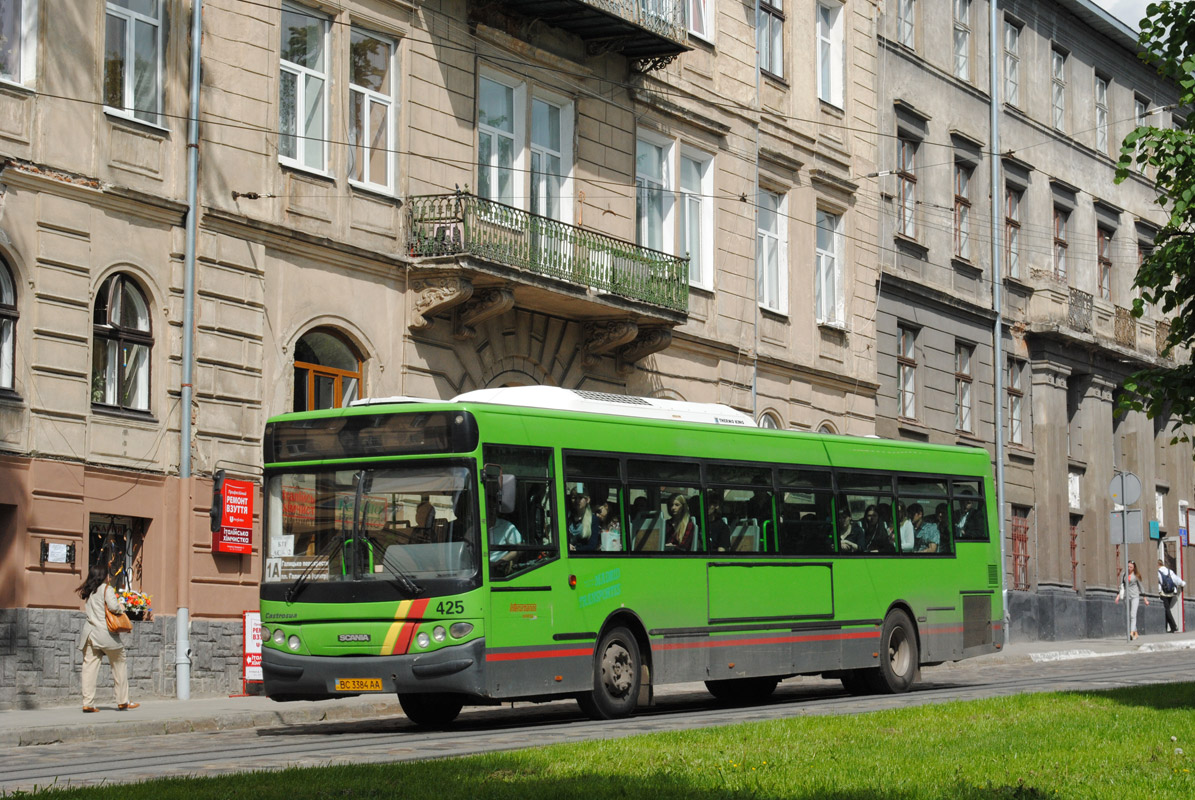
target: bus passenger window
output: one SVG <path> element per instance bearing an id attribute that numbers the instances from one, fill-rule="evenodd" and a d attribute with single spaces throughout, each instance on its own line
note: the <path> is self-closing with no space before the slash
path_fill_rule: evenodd
<path id="1" fill-rule="evenodd" d="M 773 529 L 772 514 L 772 495 L 771 490 L 743 488 L 727 488 L 720 490 L 711 490 L 707 495 L 706 525 L 708 532 L 708 546 L 710 552 L 757 553 L 765 551 L 768 537 Z"/>
<path id="2" fill-rule="evenodd" d="M 901 553 L 934 554 L 951 552 L 951 532 L 949 508 L 947 500 L 947 481 L 942 478 L 897 476 L 898 498 L 897 508 L 898 524 L 897 545 Z"/>
<path id="3" fill-rule="evenodd" d="M 482 461 L 488 469 L 491 465 L 499 467 L 498 481 L 487 485 L 486 498 L 490 572 L 491 579 L 503 579 L 536 567 L 557 555 L 558 549 L 552 504 L 551 451 L 538 448 L 486 445 Z"/>
<path id="4" fill-rule="evenodd" d="M 955 481 L 953 485 L 953 530 L 955 541 L 987 541 L 988 537 L 986 521 L 982 498 L 978 490 L 979 483 Z"/>
<path id="5" fill-rule="evenodd" d="M 833 552 L 832 538 L 833 534 L 831 495 L 827 492 L 801 491 L 785 491 L 780 496 L 780 520 L 778 528 L 779 550 L 784 555 L 825 555 Z"/>
<path id="6" fill-rule="evenodd" d="M 616 552 L 623 550 L 620 494 L 622 485 L 619 460 L 608 456 L 565 452 L 565 474 L 566 526 L 569 552 L 576 554 Z"/>

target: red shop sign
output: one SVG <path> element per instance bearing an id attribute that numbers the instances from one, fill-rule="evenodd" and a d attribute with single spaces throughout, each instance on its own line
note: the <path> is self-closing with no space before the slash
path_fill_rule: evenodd
<path id="1" fill-rule="evenodd" d="M 255 487 L 253 482 L 231 479 L 224 479 L 221 486 L 220 498 L 222 508 L 220 525 L 213 533 L 212 544 L 213 552 L 247 554 L 252 553 L 253 508 Z"/>

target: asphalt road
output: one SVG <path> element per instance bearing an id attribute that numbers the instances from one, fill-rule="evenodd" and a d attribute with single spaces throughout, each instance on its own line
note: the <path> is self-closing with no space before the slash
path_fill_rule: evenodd
<path id="1" fill-rule="evenodd" d="M 1043 663 L 984 664 L 970 661 L 923 670 L 922 682 L 907 695 L 855 697 L 844 692 L 837 681 L 797 677 L 781 684 L 768 704 L 742 708 L 720 706 L 696 683 L 658 693 L 656 704 L 623 721 L 593 722 L 582 716 L 573 701 L 465 710 L 451 730 L 426 732 L 410 724 L 395 706 L 395 715 L 367 721 L 317 723 L 258 729 L 176 734 L 154 737 L 150 747 L 132 747 L 128 741 L 108 737 L 99 741 L 0 749 L 0 792 L 28 791 L 51 785 L 60 787 L 133 782 L 157 777 L 214 775 L 336 763 L 381 763 L 454 756 L 542 745 L 809 715 L 856 713 L 959 699 L 975 699 L 1027 692 L 1110 688 L 1185 680 L 1190 673 L 1191 651 L 1169 651 Z"/>

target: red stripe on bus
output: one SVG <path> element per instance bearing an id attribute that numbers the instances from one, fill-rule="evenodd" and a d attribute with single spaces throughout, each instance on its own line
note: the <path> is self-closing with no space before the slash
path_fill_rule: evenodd
<path id="1" fill-rule="evenodd" d="M 394 646 L 392 654 L 406 654 L 418 623 L 422 618 L 423 613 L 428 605 L 429 600 L 425 598 L 413 602 L 408 614 L 408 621 L 403 624 Z"/>
<path id="2" fill-rule="evenodd" d="M 568 650 L 533 651 L 513 653 L 487 653 L 485 661 L 507 661 L 562 657 L 592 656 L 593 652 L 592 648 L 577 648 Z"/>
<path id="3" fill-rule="evenodd" d="M 770 644 L 782 644 L 802 642 L 829 641 L 871 638 L 879 638 L 879 631 L 860 631 L 847 633 L 782 636 L 747 639 L 708 640 L 704 641 L 653 645 L 653 649 L 660 650 L 670 650 Z"/>

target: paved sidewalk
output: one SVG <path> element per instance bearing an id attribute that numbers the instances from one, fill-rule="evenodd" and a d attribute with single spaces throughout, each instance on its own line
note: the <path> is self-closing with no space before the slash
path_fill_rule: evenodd
<path id="1" fill-rule="evenodd" d="M 396 698 L 388 696 L 361 696 L 313 702 L 277 703 L 263 696 L 203 697 L 182 701 L 174 699 L 144 699 L 138 709 L 120 712 L 111 701 L 99 703 L 100 713 L 83 715 L 80 705 L 0 712 L 0 747 L 11 747 L 96 740 L 109 736 L 125 738 L 178 733 L 289 726 L 325 721 L 345 721 L 402 716 Z M 967 661 L 960 665 L 1024 663 L 1113 656 L 1160 650 L 1195 649 L 1195 632 L 1146 635 L 1131 643 L 1120 639 L 1012 643 L 1003 651 Z M 658 687 L 657 696 L 700 688 L 700 684 Z M 110 696 L 111 686 L 100 687 L 98 697 Z"/>

